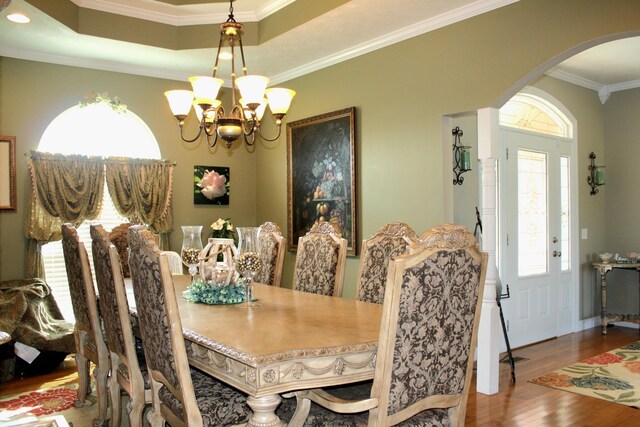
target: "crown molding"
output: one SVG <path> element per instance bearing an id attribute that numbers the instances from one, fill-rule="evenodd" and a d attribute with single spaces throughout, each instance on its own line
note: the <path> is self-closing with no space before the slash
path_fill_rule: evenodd
<path id="1" fill-rule="evenodd" d="M 571 83 L 591 90 L 598 91 L 604 86 L 600 83 L 577 75 L 563 70 L 557 69 L 551 69 L 544 73 L 551 77 Z"/>
<path id="2" fill-rule="evenodd" d="M 103 61 L 92 59 L 72 57 L 61 55 L 48 54 L 24 49 L 16 49 L 4 47 L 0 45 L 0 57 L 4 56 L 14 58 L 61 65 L 115 72 L 180 81 L 188 81 L 189 74 L 174 72 L 152 67 L 144 67 L 112 61 Z"/>
<path id="3" fill-rule="evenodd" d="M 255 11 L 255 20 L 258 21 L 262 20 L 271 15 L 277 12 L 287 6 L 293 3 L 296 0 L 276 0 L 269 3 L 263 7 Z"/>
<path id="4" fill-rule="evenodd" d="M 626 82 L 617 83 L 609 85 L 605 85 L 569 72 L 557 69 L 551 69 L 545 73 L 546 75 L 598 92 L 598 94 L 602 104 L 605 104 L 612 92 L 627 90 L 640 87 L 640 80 L 634 80 Z"/>
<path id="5" fill-rule="evenodd" d="M 411 38 L 455 23 L 519 1 L 520 0 L 494 0 L 486 1 L 480 0 L 476 2 L 433 18 L 428 19 L 376 38 L 342 51 L 276 75 L 271 77 L 271 83 L 277 84 L 327 67 L 385 47 Z"/>
<path id="6" fill-rule="evenodd" d="M 107 0 L 71 0 L 79 7 L 155 22 L 176 26 L 202 25 L 225 22 L 228 17 L 228 10 L 216 13 L 190 13 L 180 12 L 180 6 L 175 6 L 168 4 L 161 5 L 167 12 L 156 11 L 141 7 L 115 3 Z M 261 20 L 276 12 L 294 2 L 296 0 L 276 0 L 255 11 L 246 11 L 234 12 L 235 18 L 240 22 L 256 22 Z"/>

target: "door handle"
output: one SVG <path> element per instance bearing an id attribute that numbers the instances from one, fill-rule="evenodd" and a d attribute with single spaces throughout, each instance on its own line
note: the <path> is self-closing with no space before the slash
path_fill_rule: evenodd
<path id="1" fill-rule="evenodd" d="M 561 256 L 561 252 L 559 251 L 554 250 L 552 253 L 552 256 L 555 257 L 559 257 Z"/>

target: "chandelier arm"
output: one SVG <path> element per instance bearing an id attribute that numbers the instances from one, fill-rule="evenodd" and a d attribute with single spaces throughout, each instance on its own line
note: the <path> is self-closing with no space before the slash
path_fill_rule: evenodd
<path id="1" fill-rule="evenodd" d="M 275 137 L 271 138 L 265 137 L 262 132 L 261 128 L 258 128 L 257 132 L 258 132 L 262 140 L 269 142 L 273 142 L 277 140 L 280 137 L 282 128 L 282 124 L 280 122 L 277 126 L 278 131 Z"/>
<path id="2" fill-rule="evenodd" d="M 183 134 L 183 126 L 179 124 L 179 133 L 182 140 L 187 143 L 192 143 L 196 141 L 201 135 L 202 133 L 203 127 L 201 124 L 195 137 L 191 139 L 185 138 Z M 206 134 L 206 129 L 205 132 Z"/>
<path id="3" fill-rule="evenodd" d="M 250 134 L 243 133 L 244 139 L 246 144 L 251 147 L 255 145 L 255 142 L 256 132 L 253 132 Z M 249 141 L 248 137 L 249 135 L 251 136 L 251 140 Z"/>
<path id="4" fill-rule="evenodd" d="M 217 132 L 213 132 L 215 133 L 215 136 L 213 140 L 213 143 L 211 143 L 211 136 L 213 135 L 207 135 L 206 140 L 207 138 L 207 143 L 209 146 L 209 147 L 213 148 L 216 146 L 218 138 L 218 136 Z"/>
<path id="5" fill-rule="evenodd" d="M 253 134 L 257 127 L 260 127 L 256 125 L 257 120 L 254 118 L 255 119 L 247 120 L 243 120 L 242 123 L 243 134 L 248 135 L 249 135 Z M 250 121 L 252 126 L 248 129 L 244 126 Z"/>

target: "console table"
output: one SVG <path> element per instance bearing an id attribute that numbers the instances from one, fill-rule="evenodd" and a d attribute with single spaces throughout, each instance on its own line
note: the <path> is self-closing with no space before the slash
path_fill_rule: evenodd
<path id="1" fill-rule="evenodd" d="M 607 291 L 606 277 L 608 272 L 614 269 L 619 269 L 636 270 L 640 274 L 640 263 L 618 263 L 614 262 L 604 263 L 601 262 L 597 263 L 593 263 L 593 267 L 600 273 L 601 281 L 601 322 L 602 334 L 606 335 L 608 323 L 624 321 L 640 324 L 640 315 L 636 314 L 615 314 L 607 313 L 607 308 L 606 289 Z"/>

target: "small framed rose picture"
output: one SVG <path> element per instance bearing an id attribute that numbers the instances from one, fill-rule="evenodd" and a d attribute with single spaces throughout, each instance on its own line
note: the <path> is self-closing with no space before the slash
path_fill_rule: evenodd
<path id="1" fill-rule="evenodd" d="M 196 165 L 194 168 L 194 204 L 229 205 L 230 187 L 230 168 L 217 166 L 200 166 Z"/>

